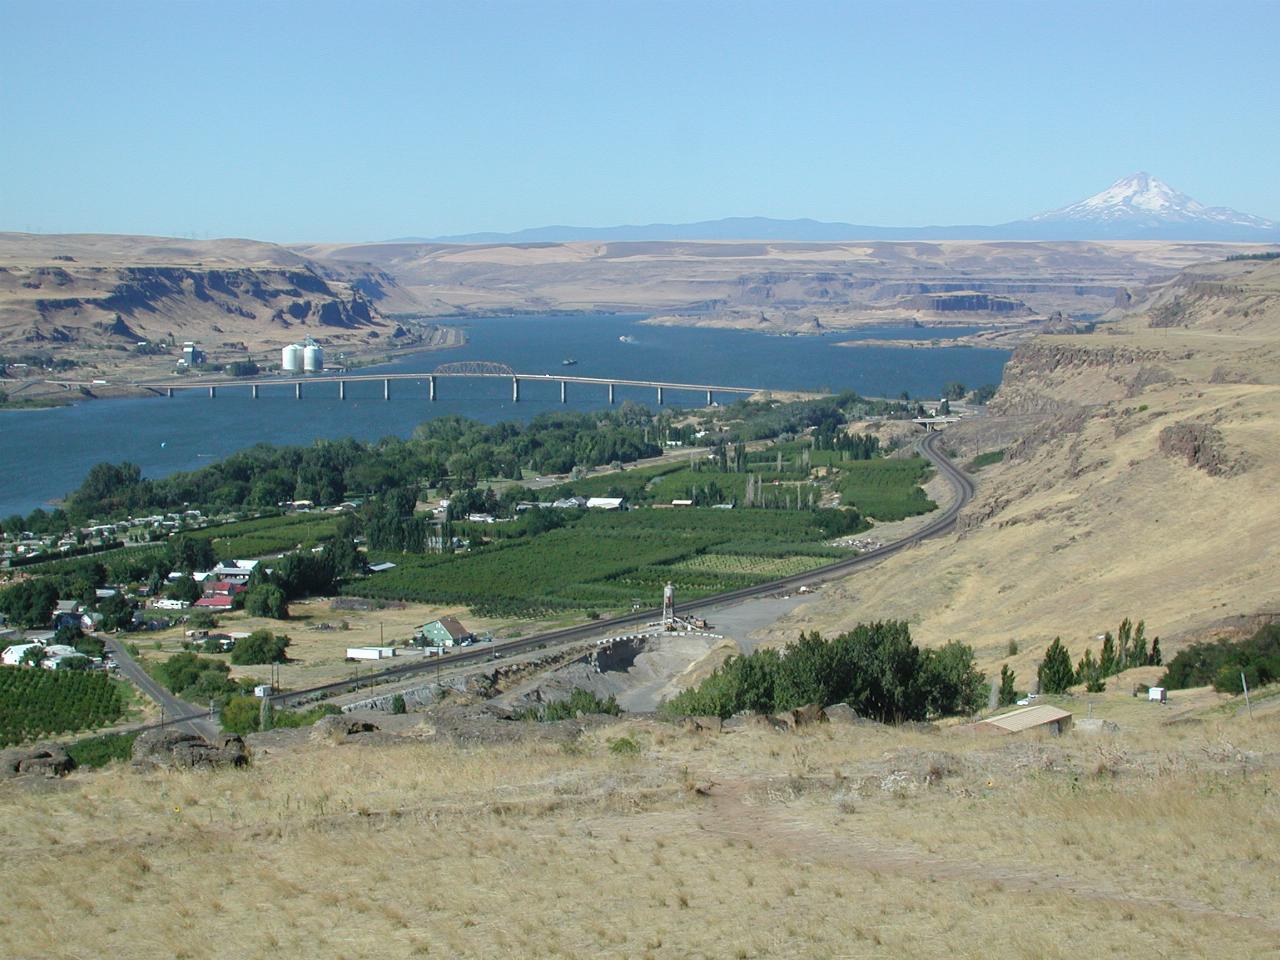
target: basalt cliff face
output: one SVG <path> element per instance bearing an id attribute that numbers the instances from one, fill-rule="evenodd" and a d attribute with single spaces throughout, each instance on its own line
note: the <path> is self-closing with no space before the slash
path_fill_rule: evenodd
<path id="1" fill-rule="evenodd" d="M 1149 634 L 1160 634 L 1166 655 L 1183 643 L 1225 629 L 1239 617 L 1280 612 L 1280 362 L 1280 262 L 1243 262 L 1199 266 L 1138 297 L 1138 306 L 1083 336 L 1041 336 L 1015 351 L 987 417 L 957 426 L 948 444 L 964 457 L 1003 445 L 1005 462 L 979 472 L 977 496 L 962 514 L 956 533 L 907 552 L 830 588 L 774 631 L 785 640 L 801 629 L 839 630 L 858 620 L 903 616 L 927 643 L 956 638 L 974 645 L 991 671 L 1008 662 L 1026 685 L 1048 642 L 1060 634 L 1076 656 L 1124 617 L 1146 620 Z M 1007 656 L 1010 639 L 1018 641 L 1019 655 Z M 1179 315 L 1177 325 L 1162 322 L 1172 309 Z"/>
<path id="2" fill-rule="evenodd" d="M 386 272 L 360 264 L 321 264 L 276 246 L 246 241 L 184 241 L 131 237 L 68 237 L 4 234 L 0 236 L 0 350 L 12 354 L 34 351 L 55 353 L 135 350 L 140 342 L 196 340 L 207 350 L 262 351 L 309 335 L 331 345 L 355 348 L 364 343 L 406 335 L 406 331 L 384 313 L 413 307 L 413 301 Z"/>

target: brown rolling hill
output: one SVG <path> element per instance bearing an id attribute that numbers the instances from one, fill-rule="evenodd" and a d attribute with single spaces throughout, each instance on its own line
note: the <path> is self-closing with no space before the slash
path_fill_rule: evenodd
<path id="1" fill-rule="evenodd" d="M 774 629 L 777 640 L 790 639 L 801 629 L 839 630 L 856 621 L 890 617 L 910 619 L 922 640 L 937 644 L 953 637 L 973 644 L 991 669 L 1009 661 L 1027 683 L 1049 640 L 1060 634 L 1077 658 L 1101 631 L 1114 630 L 1122 618 L 1146 619 L 1149 635 L 1161 635 L 1166 656 L 1182 643 L 1280 612 L 1280 295 L 1280 262 L 1240 261 L 1198 265 L 1150 291 L 1138 307 L 1089 335 L 1039 337 L 1014 352 L 989 418 L 956 427 L 949 444 L 963 457 L 1008 444 L 1005 462 L 980 472 L 977 497 L 963 512 L 957 534 L 910 551 L 834 586 Z M 1010 639 L 1020 644 L 1017 657 L 1006 656 Z"/>

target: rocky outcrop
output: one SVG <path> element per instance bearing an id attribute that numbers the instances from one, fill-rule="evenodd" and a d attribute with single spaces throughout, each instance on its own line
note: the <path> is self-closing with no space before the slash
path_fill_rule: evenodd
<path id="1" fill-rule="evenodd" d="M 780 714 L 776 717 L 792 729 L 814 726 L 828 722 L 827 714 L 822 707 L 817 704 L 808 704 Z"/>
<path id="2" fill-rule="evenodd" d="M 22 776 L 53 778 L 64 776 L 75 768 L 76 764 L 64 748 L 56 744 L 38 744 L 33 746 L 6 750 L 0 753 L 0 779 Z"/>
<path id="3" fill-rule="evenodd" d="M 973 291 L 957 291 L 948 293 L 922 294 L 904 298 L 894 305 L 911 309 L 938 312 L 977 312 L 1009 315 L 1028 314 L 1033 312 L 1020 300 L 1009 297 Z"/>
<path id="4" fill-rule="evenodd" d="M 342 743 L 360 735 L 380 732 L 379 726 L 369 721 L 354 718 L 344 715 L 335 715 L 322 718 L 314 724 L 309 734 L 309 739 L 316 742 Z"/>
<path id="5" fill-rule="evenodd" d="M 1159 436 L 1159 450 L 1167 456 L 1185 460 L 1187 464 L 1202 470 L 1212 476 L 1232 476 L 1244 471 L 1246 464 L 1241 458 L 1233 458 L 1228 454 L 1223 436 L 1216 428 L 1209 424 L 1200 422 L 1186 422 L 1164 427 Z"/>
<path id="6" fill-rule="evenodd" d="M 1096 323 L 1085 321 L 1076 321 L 1065 315 L 1060 311 L 1054 311 L 1050 316 L 1036 325 L 1039 332 L 1048 334 L 1067 335 L 1090 333 L 1096 329 Z"/>
<path id="7" fill-rule="evenodd" d="M 206 769 L 246 766 L 249 761 L 249 753 L 241 737 L 231 734 L 223 734 L 207 739 L 199 735 L 170 729 L 158 729 L 142 732 L 134 742 L 132 752 L 132 764 L 139 769 L 171 768 L 178 769 Z"/>

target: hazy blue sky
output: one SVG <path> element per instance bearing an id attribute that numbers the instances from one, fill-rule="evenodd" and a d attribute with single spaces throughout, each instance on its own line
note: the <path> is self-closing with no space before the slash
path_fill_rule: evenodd
<path id="1" fill-rule="evenodd" d="M 475 2 L 73 2 L 0 0 L 0 229 L 248 236 L 276 240 L 365 240 L 554 224 L 601 225 L 759 215 L 898 225 L 1002 222 L 1077 200 L 1143 168 L 1200 200 L 1280 220 L 1280 112 L 1274 99 L 1280 2 L 1043 3 Z"/>

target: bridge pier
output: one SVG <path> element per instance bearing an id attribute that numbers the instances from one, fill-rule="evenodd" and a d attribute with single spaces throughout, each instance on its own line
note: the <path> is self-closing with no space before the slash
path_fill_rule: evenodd
<path id="1" fill-rule="evenodd" d="M 656 388 L 657 390 L 657 405 L 663 405 L 664 402 L 663 397 L 663 389 L 660 385 Z"/>
<path id="2" fill-rule="evenodd" d="M 434 402 L 437 398 L 436 393 L 436 377 L 433 376 L 428 377 L 429 393 L 429 400 Z"/>
<path id="3" fill-rule="evenodd" d="M 299 380 L 299 382 L 295 383 L 295 399 L 302 399 L 302 384 Z"/>
<path id="4" fill-rule="evenodd" d="M 209 397 L 214 399 L 216 396 L 216 387 L 211 385 L 208 389 Z"/>
<path id="5" fill-rule="evenodd" d="M 609 382 L 608 387 L 608 401 L 609 405 L 613 405 L 615 401 L 614 398 L 614 384 Z"/>
<path id="6" fill-rule="evenodd" d="M 512 377 L 512 398 L 513 402 L 519 402 L 519 379 L 516 377 Z"/>
<path id="7" fill-rule="evenodd" d="M 346 396 L 346 380 L 339 380 L 339 400 L 345 400 Z"/>
<path id="8" fill-rule="evenodd" d="M 165 394 L 167 398 L 171 398 L 175 395 L 172 387 L 166 387 L 165 390 Z"/>
<path id="9" fill-rule="evenodd" d="M 251 386 L 251 398 L 255 400 L 259 398 L 259 387 L 256 383 Z"/>
<path id="10" fill-rule="evenodd" d="M 567 402 L 566 391 L 566 381 L 561 380 L 560 385 L 560 402 L 563 404 Z"/>
<path id="11" fill-rule="evenodd" d="M 713 392 L 710 388 L 706 392 L 706 404 L 709 408 L 713 403 Z"/>
<path id="12" fill-rule="evenodd" d="M 384 388 L 384 401 L 390 400 L 390 380 L 385 378 L 383 382 Z"/>

